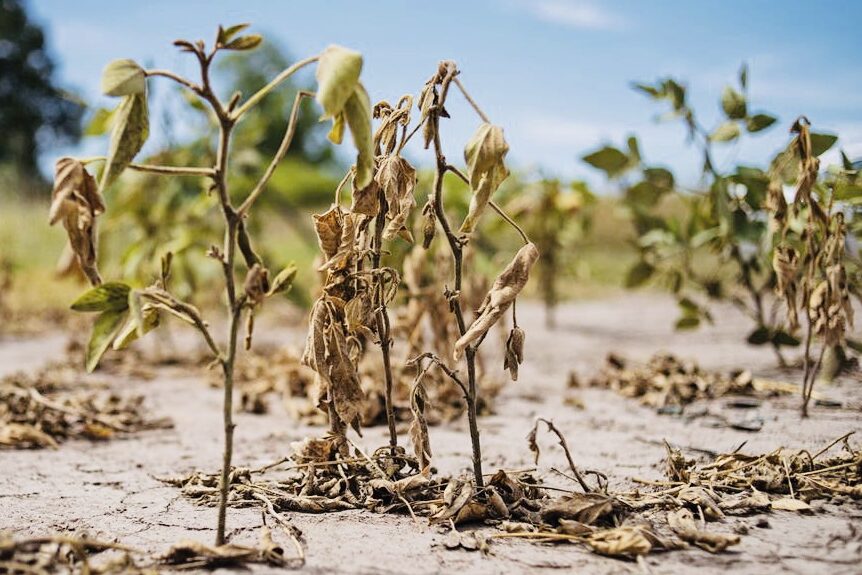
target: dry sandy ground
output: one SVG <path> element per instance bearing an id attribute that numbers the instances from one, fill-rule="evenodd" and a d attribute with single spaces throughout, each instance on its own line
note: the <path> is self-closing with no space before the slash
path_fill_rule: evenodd
<path id="1" fill-rule="evenodd" d="M 582 411 L 564 404 L 567 375 L 573 368 L 585 377 L 596 370 L 610 350 L 642 361 L 661 349 L 697 360 L 705 367 L 725 370 L 744 366 L 761 375 L 791 380 L 797 376 L 777 373 L 769 350 L 749 347 L 741 341 L 748 324 L 732 310 L 717 310 L 715 326 L 693 333 L 673 333 L 670 318 L 675 317 L 674 303 L 657 295 L 631 295 L 616 299 L 573 304 L 560 308 L 558 331 L 545 331 L 538 308 L 524 303 L 518 313 L 527 331 L 527 357 L 518 383 L 507 386 L 496 405 L 497 415 L 481 418 L 485 470 L 526 467 L 533 463 L 524 438 L 537 415 L 552 418 L 567 435 L 578 465 L 607 472 L 614 487 L 630 487 L 630 477 L 661 478 L 664 438 L 680 446 L 728 452 L 747 440 L 744 452 L 766 452 L 782 445 L 788 448 L 817 447 L 862 425 L 862 384 L 845 378 L 822 392 L 850 403 L 841 409 L 815 408 L 811 419 L 799 420 L 796 397 L 771 401 L 758 410 L 766 423 L 758 434 L 711 426 L 709 418 L 686 420 L 661 415 L 608 391 L 591 389 L 576 392 L 586 406 Z M 196 507 L 152 477 L 184 474 L 197 469 L 216 471 L 221 451 L 220 391 L 207 386 L 202 377 L 165 370 L 153 381 L 115 380 L 115 388 L 146 394 L 153 415 L 173 418 L 174 430 L 154 431 L 107 443 L 67 442 L 59 450 L 0 452 L 0 528 L 10 528 L 23 536 L 61 531 L 80 531 L 157 552 L 184 538 L 212 542 L 215 509 Z M 488 557 L 476 552 L 447 550 L 441 543 L 443 535 L 422 520 L 417 525 L 408 517 L 376 515 L 367 511 L 320 515 L 294 514 L 291 518 L 305 533 L 308 559 L 305 573 L 494 573 L 576 571 L 583 573 L 642 572 L 642 566 L 597 556 L 576 545 L 542 545 L 496 540 Z M 813 514 L 804 516 L 778 511 L 768 515 L 768 527 L 756 527 L 757 518 L 730 518 L 715 530 L 749 527 L 740 545 L 719 556 L 693 550 L 648 556 L 647 567 L 651 573 L 786 573 L 862 573 L 862 505 L 818 503 Z M 277 406 L 267 415 L 238 414 L 236 464 L 256 467 L 288 454 L 290 442 L 321 431 L 296 424 Z M 32 368 L 63 353 L 64 337 L 52 336 L 35 341 L 0 342 L 0 373 Z M 469 442 L 464 421 L 430 430 L 436 465 L 444 474 L 468 471 Z M 236 542 L 253 541 L 260 518 L 257 510 L 229 510 L 229 527 Z M 550 437 L 542 438 L 543 466 L 562 465 L 561 455 Z M 361 442 L 368 450 L 384 444 L 384 428 L 368 429 Z M 299 344 L 303 335 L 295 330 L 283 330 L 275 338 Z M 731 414 L 718 399 L 708 408 Z M 563 486 L 563 479 L 548 474 L 547 483 Z M 855 523 L 857 536 L 849 537 Z"/>

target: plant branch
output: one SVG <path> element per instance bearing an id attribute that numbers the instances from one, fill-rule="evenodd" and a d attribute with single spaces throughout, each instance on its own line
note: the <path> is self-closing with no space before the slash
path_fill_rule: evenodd
<path id="1" fill-rule="evenodd" d="M 484 122 L 489 124 L 491 123 L 489 119 L 465 89 L 460 81 L 457 77 L 453 77 L 453 81 L 468 102 L 483 121 Z"/>
<path id="2" fill-rule="evenodd" d="M 185 167 L 157 165 L 130 163 L 127 168 L 134 171 L 164 175 L 187 176 L 195 176 L 213 178 L 215 175 L 215 169 L 204 167 Z M 107 158 L 103 156 L 83 158 L 80 162 L 85 165 L 90 163 L 99 162 L 104 162 Z"/>
<path id="3" fill-rule="evenodd" d="M 279 163 L 283 160 L 289 149 L 295 135 L 302 99 L 305 97 L 314 97 L 314 92 L 300 91 L 296 94 L 288 125 L 281 143 L 277 151 L 263 175 L 245 200 L 240 206 L 237 211 L 239 217 L 241 218 L 246 214 L 253 203 L 260 195 L 274 173 Z"/>
<path id="4" fill-rule="evenodd" d="M 231 119 L 237 121 L 248 111 L 280 84 L 289 78 L 300 69 L 319 60 L 320 56 L 318 55 L 312 57 L 306 58 L 295 63 L 280 73 L 268 84 L 262 88 L 231 113 Z"/>
<path id="5" fill-rule="evenodd" d="M 489 200 L 488 204 L 500 217 L 514 228 L 521 237 L 525 244 L 530 243 L 530 240 L 522 228 L 497 204 L 493 200 Z M 469 186 L 469 180 L 463 172 L 453 165 L 449 164 L 446 169 L 456 175 L 465 183 Z"/>
<path id="6" fill-rule="evenodd" d="M 202 90 L 201 87 L 186 79 L 170 71 L 158 69 L 152 70 L 145 70 L 144 73 L 146 77 L 162 77 L 170 79 L 179 84 L 191 90 L 197 94 L 202 94 Z"/>
<path id="7" fill-rule="evenodd" d="M 383 280 L 375 274 L 377 280 L 373 283 L 376 312 L 376 327 L 381 349 L 384 371 L 385 391 L 384 395 L 386 415 L 390 438 L 390 446 L 394 454 L 397 445 L 397 435 L 394 405 L 392 396 L 393 390 L 393 382 L 390 353 L 392 342 L 390 332 L 390 322 L 386 302 L 383 291 Z M 388 208 L 385 193 L 382 186 L 378 192 L 379 207 L 375 222 L 375 230 L 372 247 L 372 267 L 375 272 L 380 269 L 384 229 L 386 222 L 386 215 Z"/>

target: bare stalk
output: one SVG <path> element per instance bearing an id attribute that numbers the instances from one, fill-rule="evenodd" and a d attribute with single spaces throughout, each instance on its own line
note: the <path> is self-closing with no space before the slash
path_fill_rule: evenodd
<path id="1" fill-rule="evenodd" d="M 376 312 L 376 327 L 382 355 L 384 371 L 385 393 L 385 409 L 390 438 L 390 446 L 394 455 L 397 444 L 397 436 L 393 398 L 392 399 L 393 382 L 390 353 L 392 345 L 390 323 L 382 282 L 382 278 L 378 275 L 373 283 Z M 379 207 L 375 222 L 375 232 L 372 248 L 372 261 L 373 271 L 376 272 L 380 269 L 382 250 L 383 234 L 388 206 L 386 200 L 384 190 L 379 188 Z"/>
<path id="2" fill-rule="evenodd" d="M 233 111 L 230 116 L 233 121 L 237 121 L 248 111 L 280 84 L 289 78 L 300 69 L 319 60 L 319 56 L 313 56 L 299 61 L 290 66 L 273 79 L 270 83 L 263 87 L 240 106 Z"/>

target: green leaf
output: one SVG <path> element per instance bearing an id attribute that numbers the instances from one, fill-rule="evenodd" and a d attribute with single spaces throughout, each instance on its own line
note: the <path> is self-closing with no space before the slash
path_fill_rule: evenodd
<path id="1" fill-rule="evenodd" d="M 797 346 L 801 343 L 799 339 L 791 334 L 781 330 L 779 330 L 773 334 L 772 338 L 772 342 L 776 345 L 780 346 L 793 347 Z"/>
<path id="2" fill-rule="evenodd" d="M 116 110 L 109 151 L 100 186 L 102 191 L 114 182 L 139 152 L 148 137 L 149 127 L 147 96 L 145 92 L 126 96 Z"/>
<path id="3" fill-rule="evenodd" d="M 97 136 L 105 134 L 109 130 L 114 111 L 104 108 L 99 108 L 94 113 L 90 120 L 85 127 L 83 133 L 86 136 Z"/>
<path id="4" fill-rule="evenodd" d="M 666 169 L 658 167 L 645 168 L 643 172 L 647 181 L 654 186 L 664 191 L 669 191 L 673 189 L 675 181 L 673 173 Z"/>
<path id="5" fill-rule="evenodd" d="M 810 135 L 812 147 L 812 152 L 814 156 L 819 156 L 829 150 L 838 140 L 838 136 L 831 134 L 821 134 L 812 132 Z"/>
<path id="6" fill-rule="evenodd" d="M 659 90 L 653 86 L 647 84 L 641 83 L 633 83 L 632 88 L 640 91 L 655 99 L 659 99 L 662 95 L 662 94 Z"/>
<path id="7" fill-rule="evenodd" d="M 624 172 L 628 166 L 629 162 L 628 156 L 617 148 L 610 146 L 606 146 L 583 157 L 583 160 L 592 166 L 605 172 L 610 179 Z"/>
<path id="8" fill-rule="evenodd" d="M 639 164 L 641 160 L 641 157 L 637 138 L 634 136 L 629 136 L 627 139 L 627 146 L 629 151 L 628 158 L 630 164 L 635 165 Z"/>
<path id="9" fill-rule="evenodd" d="M 711 141 L 722 142 L 731 141 L 739 137 L 740 133 L 740 129 L 737 123 L 733 121 L 727 121 L 720 125 L 710 136 Z"/>
<path id="10" fill-rule="evenodd" d="M 82 312 L 91 312 L 122 311 L 128 308 L 130 288 L 128 285 L 118 282 L 109 282 L 100 285 L 89 290 L 79 297 L 71 306 L 71 310 Z"/>
<path id="11" fill-rule="evenodd" d="M 323 119 L 334 118 L 345 106 L 347 102 L 354 94 L 358 83 L 363 64 L 362 54 L 334 44 L 324 50 L 318 63 L 316 74 L 316 78 L 318 82 L 317 100 L 324 110 Z"/>
<path id="12" fill-rule="evenodd" d="M 747 342 L 752 345 L 762 345 L 769 342 L 771 338 L 770 330 L 766 326 L 761 326 L 756 329 L 750 333 L 747 337 Z"/>
<path id="13" fill-rule="evenodd" d="M 642 181 L 627 189 L 625 194 L 625 198 L 627 202 L 639 204 L 646 207 L 652 207 L 662 196 L 667 190 L 658 187 L 647 181 Z"/>
<path id="14" fill-rule="evenodd" d="M 743 63 L 740 68 L 739 73 L 739 82 L 744 92 L 747 88 L 748 82 L 748 67 L 747 63 Z"/>
<path id="15" fill-rule="evenodd" d="M 775 117 L 764 113 L 760 113 L 746 118 L 746 128 L 751 133 L 755 133 L 768 128 L 774 124 L 777 120 Z"/>
<path id="16" fill-rule="evenodd" d="M 372 181 L 374 169 L 374 155 L 371 126 L 371 106 L 369 97 L 362 84 L 356 83 L 353 92 L 344 105 L 344 116 L 352 135 L 354 144 L 357 150 L 356 171 L 354 178 L 354 184 L 357 189 L 362 189 L 369 185 Z"/>
<path id="17" fill-rule="evenodd" d="M 286 291 L 290 289 L 297 273 L 297 267 L 295 263 L 292 262 L 276 275 L 270 283 L 270 289 L 267 295 L 269 296 Z"/>
<path id="18" fill-rule="evenodd" d="M 145 93 L 146 89 L 146 76 L 144 70 L 137 63 L 130 59 L 122 59 L 113 61 L 107 65 L 103 72 L 101 82 L 101 90 L 105 95 L 118 97 Z"/>
<path id="19" fill-rule="evenodd" d="M 120 331 L 127 318 L 127 312 L 124 310 L 109 310 L 101 313 L 96 320 L 94 324 L 91 336 L 86 349 L 85 360 L 85 367 L 88 372 L 92 372 L 98 364 L 101 358 Z"/>
<path id="20" fill-rule="evenodd" d="M 675 329 L 681 331 L 686 330 L 690 330 L 698 328 L 700 324 L 700 318 L 695 316 L 686 316 L 677 320 L 675 324 Z"/>
<path id="21" fill-rule="evenodd" d="M 333 144 L 339 145 L 342 143 L 345 126 L 344 112 L 340 112 L 334 117 L 332 127 L 326 136 Z"/>
<path id="22" fill-rule="evenodd" d="M 238 33 L 250 26 L 247 22 L 242 24 L 234 25 L 227 28 L 226 29 L 219 25 L 217 42 L 223 45 L 227 43 Z"/>
<path id="23" fill-rule="evenodd" d="M 638 287 L 642 285 L 651 278 L 654 272 L 653 266 L 644 261 L 640 261 L 631 268 L 629 270 L 625 279 L 625 287 L 630 288 Z"/>
<path id="24" fill-rule="evenodd" d="M 224 50 L 247 51 L 257 48 L 262 43 L 263 37 L 254 33 L 253 35 L 241 36 L 227 43 L 223 47 Z"/>
<path id="25" fill-rule="evenodd" d="M 747 114 L 747 107 L 745 97 L 730 86 L 726 86 L 722 94 L 721 104 L 725 114 L 729 119 L 737 120 L 745 118 Z"/>

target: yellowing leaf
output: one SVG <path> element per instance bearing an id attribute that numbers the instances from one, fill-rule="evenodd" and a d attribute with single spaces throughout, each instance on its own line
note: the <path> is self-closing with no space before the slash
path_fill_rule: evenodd
<path id="1" fill-rule="evenodd" d="M 509 174 L 503 160 L 509 149 L 504 137 L 502 128 L 484 122 L 477 130 L 468 142 L 464 151 L 470 185 L 473 192 L 468 213 L 460 229 L 460 233 L 469 234 L 474 230 L 492 195 Z"/>
<path id="2" fill-rule="evenodd" d="M 116 180 L 141 149 L 147 138 L 149 129 L 147 99 L 146 92 L 126 96 L 116 111 L 115 121 L 112 132 L 110 148 L 100 186 L 103 190 Z"/>
<path id="3" fill-rule="evenodd" d="M 146 76 L 144 71 L 137 63 L 130 59 L 116 60 L 107 65 L 102 74 L 101 87 L 102 91 L 105 95 L 118 97 L 139 94 L 144 94 L 146 90 Z"/>
<path id="4" fill-rule="evenodd" d="M 361 54 L 352 50 L 336 45 L 331 45 L 324 50 L 319 60 L 316 75 L 318 86 L 316 98 L 324 110 L 323 119 L 333 118 L 342 110 L 358 84 L 363 62 Z"/>
<path id="5" fill-rule="evenodd" d="M 251 35 L 241 36 L 225 44 L 223 48 L 228 50 L 243 51 L 251 50 L 259 46 L 263 40 L 262 36 L 255 34 Z"/>
<path id="6" fill-rule="evenodd" d="M 374 153 L 372 140 L 371 119 L 371 105 L 367 92 L 361 84 L 356 84 L 353 93 L 346 102 L 344 108 L 344 115 L 353 138 L 354 144 L 357 150 L 356 169 L 354 180 L 355 188 L 364 188 L 370 184 L 373 177 L 374 167 Z"/>
<path id="7" fill-rule="evenodd" d="M 78 298 L 71 306 L 71 310 L 82 312 L 122 311 L 128 308 L 130 288 L 128 285 L 118 282 L 107 282 L 89 290 Z"/>

